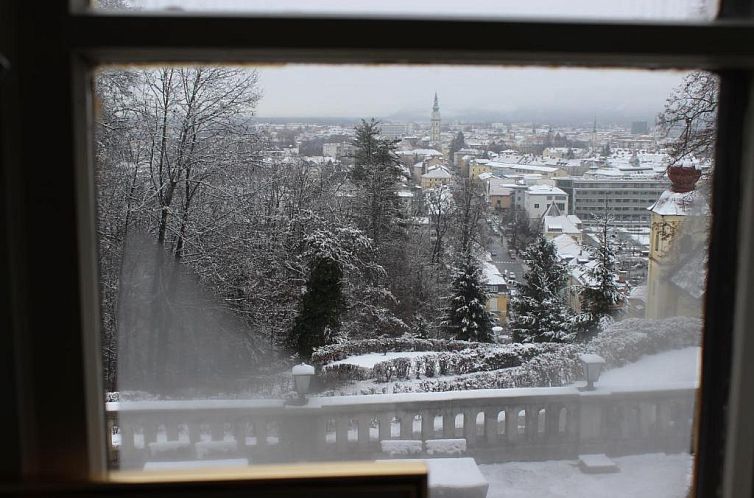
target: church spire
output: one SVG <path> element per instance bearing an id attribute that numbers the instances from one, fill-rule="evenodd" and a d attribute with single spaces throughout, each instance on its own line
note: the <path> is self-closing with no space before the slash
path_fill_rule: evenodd
<path id="1" fill-rule="evenodd" d="M 433 111 L 439 111 L 439 106 L 437 92 L 435 92 L 434 97 Z"/>

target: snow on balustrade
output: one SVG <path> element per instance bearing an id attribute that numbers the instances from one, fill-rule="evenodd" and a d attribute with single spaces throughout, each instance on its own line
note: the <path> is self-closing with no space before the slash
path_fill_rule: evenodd
<path id="1" fill-rule="evenodd" d="M 456 439 L 465 440 L 466 454 L 484 462 L 573 457 L 580 453 L 676 451 L 688 448 L 695 382 L 665 388 L 617 386 L 613 389 L 601 388 L 584 394 L 575 387 L 502 389 L 435 393 L 414 393 L 313 398 L 305 406 L 285 406 L 282 401 L 256 400 L 133 401 L 108 403 L 107 412 L 112 424 L 120 427 L 121 445 L 111 448 L 111 458 L 120 460 L 121 467 L 140 466 L 146 459 L 205 458 L 215 456 L 226 458 L 244 457 L 253 462 L 277 462 L 328 459 L 370 459 L 381 455 L 385 441 L 426 441 Z"/>

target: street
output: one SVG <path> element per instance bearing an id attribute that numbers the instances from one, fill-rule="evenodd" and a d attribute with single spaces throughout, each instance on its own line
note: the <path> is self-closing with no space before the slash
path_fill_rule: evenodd
<path id="1" fill-rule="evenodd" d="M 509 255 L 507 242 L 499 229 L 499 225 L 495 227 L 493 222 L 488 221 L 488 225 L 490 230 L 490 235 L 487 249 L 490 253 L 492 257 L 492 261 L 498 269 L 500 273 L 510 280 L 509 276 L 510 272 L 514 273 L 517 281 L 521 281 L 523 274 L 523 266 L 518 256 L 512 257 Z M 499 233 L 495 232 L 495 228 L 497 228 Z"/>

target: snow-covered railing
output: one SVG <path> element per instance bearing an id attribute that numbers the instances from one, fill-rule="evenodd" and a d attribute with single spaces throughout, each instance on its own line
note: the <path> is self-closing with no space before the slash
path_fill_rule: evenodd
<path id="1" fill-rule="evenodd" d="M 124 468 L 140 466 L 145 460 L 244 457 L 254 462 L 382 458 L 380 440 L 428 441 L 438 439 L 466 439 L 466 453 L 484 462 L 501 461 L 570 458 L 580 453 L 630 454 L 660 451 L 688 451 L 695 388 L 673 386 L 668 388 L 580 391 L 574 387 L 514 389 L 313 398 L 305 406 L 287 406 L 276 400 L 133 401 L 106 403 L 111 462 Z"/>

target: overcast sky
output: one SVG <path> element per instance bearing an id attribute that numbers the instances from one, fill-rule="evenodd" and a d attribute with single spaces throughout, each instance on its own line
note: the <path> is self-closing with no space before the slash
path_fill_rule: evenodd
<path id="1" fill-rule="evenodd" d="M 489 116 L 489 119 L 516 119 L 558 117 L 595 115 L 603 119 L 651 119 L 660 111 L 667 96 L 686 73 L 626 70 L 559 69 L 539 68 L 501 68 L 458 66 L 350 66 L 290 65 L 281 67 L 262 67 L 258 68 L 263 96 L 256 112 L 259 117 L 374 117 L 385 119 L 415 119 L 428 115 L 431 110 L 433 95 L 437 91 L 443 118 L 447 120 Z"/>

